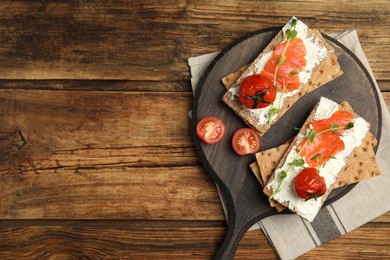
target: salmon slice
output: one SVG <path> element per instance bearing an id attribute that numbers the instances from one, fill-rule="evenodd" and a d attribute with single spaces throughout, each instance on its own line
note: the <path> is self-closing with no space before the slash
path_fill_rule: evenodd
<path id="1" fill-rule="evenodd" d="M 278 91 L 285 91 L 289 92 L 299 88 L 300 84 L 299 78 L 297 74 L 300 71 L 306 66 L 306 48 L 301 38 L 296 38 L 288 42 L 289 43 L 286 50 L 284 54 L 286 58 L 278 67 L 278 63 L 286 47 L 287 41 L 283 42 L 276 47 L 271 58 L 267 63 L 261 73 L 273 81 L 276 73 L 276 86 L 278 89 Z"/>
<path id="2" fill-rule="evenodd" d="M 336 124 L 342 128 L 348 125 L 353 120 L 353 116 L 350 112 L 338 110 L 330 117 L 326 119 L 319 120 L 313 121 L 309 124 L 309 128 L 315 130 L 317 134 L 313 142 L 308 142 L 307 138 L 301 141 L 299 145 L 300 155 L 304 158 L 306 163 L 311 167 L 315 167 L 319 166 L 323 164 L 336 155 L 341 151 L 345 149 L 344 143 L 340 137 L 341 134 L 343 134 L 344 130 L 337 130 L 336 133 L 330 131 L 326 131 L 332 124 Z"/>
<path id="3" fill-rule="evenodd" d="M 344 127 L 353 120 L 353 116 L 350 112 L 341 110 L 337 110 L 339 111 L 334 112 L 330 118 L 314 121 L 310 124 L 311 128 L 317 131 L 318 132 L 328 129 L 331 124 L 337 124 L 341 127 Z M 343 130 L 339 130 L 338 133 L 341 134 L 343 133 Z"/>

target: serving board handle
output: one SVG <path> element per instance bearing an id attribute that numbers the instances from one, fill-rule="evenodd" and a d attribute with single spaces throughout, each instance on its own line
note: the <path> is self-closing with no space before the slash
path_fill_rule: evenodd
<path id="1" fill-rule="evenodd" d="M 241 239 L 247 230 L 246 224 L 245 221 L 240 220 L 240 218 L 234 218 L 237 220 L 233 225 L 229 225 L 227 233 L 223 242 L 222 243 L 215 256 L 214 259 L 218 260 L 222 260 L 234 259 L 235 253 L 238 245 Z"/>
<path id="2" fill-rule="evenodd" d="M 269 216 L 276 214 L 278 212 L 270 206 L 267 199 L 254 200 L 254 202 L 250 204 L 248 197 L 238 194 L 232 197 L 231 191 L 227 190 L 221 189 L 221 194 L 227 203 L 228 223 L 228 229 L 225 238 L 213 259 L 219 260 L 234 259 L 235 253 L 240 241 L 247 230 L 259 221 Z M 249 197 L 257 197 L 261 195 L 258 191 L 260 186 L 254 179 L 241 177 L 245 180 L 242 181 L 243 186 L 248 188 L 253 191 L 257 191 L 250 194 Z M 246 211 L 247 207 L 253 209 L 252 211 Z M 248 174 L 242 174 L 239 176 L 245 176 Z"/>

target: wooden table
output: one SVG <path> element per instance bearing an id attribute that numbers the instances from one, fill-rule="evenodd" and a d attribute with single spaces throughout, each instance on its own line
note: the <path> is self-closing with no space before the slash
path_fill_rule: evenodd
<path id="1" fill-rule="evenodd" d="M 283 25 L 293 14 L 326 34 L 356 28 L 386 101 L 390 105 L 390 2 L 385 0 L 369 1 L 329 1 L 314 3 L 310 1 L 278 1 L 274 3 L 255 1 L 99 1 L 21 1 L 0 1 L 0 163 L 0 259 L 19 258 L 55 259 L 102 258 L 176 259 L 211 258 L 225 235 L 226 224 L 215 186 L 204 169 L 195 151 L 191 133 L 191 123 L 187 113 L 191 109 L 193 98 L 189 81 L 190 75 L 186 61 L 188 57 L 220 50 L 244 34 L 263 28 Z M 306 254 L 301 258 L 390 258 L 390 212 L 354 231 Z M 277 258 L 262 231 L 251 231 L 246 234 L 240 244 L 236 255 L 237 259 Z"/>

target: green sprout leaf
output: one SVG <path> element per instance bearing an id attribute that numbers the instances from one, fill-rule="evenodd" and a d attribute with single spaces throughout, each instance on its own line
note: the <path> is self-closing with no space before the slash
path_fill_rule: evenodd
<path id="1" fill-rule="evenodd" d="M 274 116 L 275 116 L 279 113 L 279 109 L 274 107 L 269 111 L 269 122 L 271 122 Z"/>
<path id="2" fill-rule="evenodd" d="M 294 127 L 295 130 L 297 131 L 301 130 L 301 128 Z"/>
<path id="3" fill-rule="evenodd" d="M 286 33 L 286 37 L 288 41 L 290 41 L 294 39 L 295 39 L 295 38 L 297 35 L 297 31 L 294 29 L 290 29 L 292 28 L 288 29 L 287 29 L 285 33 Z"/>
<path id="4" fill-rule="evenodd" d="M 285 33 L 286 35 L 287 40 L 289 40 L 291 33 L 291 29 L 287 29 Z"/>
<path id="5" fill-rule="evenodd" d="M 298 75 L 300 73 L 296 71 L 291 71 L 290 74 L 290 76 Z"/>
<path id="6" fill-rule="evenodd" d="M 354 124 L 355 123 L 351 122 L 347 124 L 348 125 L 343 128 L 346 130 L 348 130 L 353 128 L 354 126 Z"/>
<path id="7" fill-rule="evenodd" d="M 311 158 L 311 160 L 318 161 L 318 159 L 320 159 L 323 155 L 319 153 L 317 154 Z"/>
<path id="8" fill-rule="evenodd" d="M 279 176 L 280 180 L 278 185 L 276 189 L 272 195 L 270 196 L 271 200 L 276 194 L 280 192 L 282 183 L 285 178 L 286 178 L 287 174 L 287 172 L 283 170 L 283 171 L 280 172 Z"/>
<path id="9" fill-rule="evenodd" d="M 296 27 L 297 21 L 297 19 L 293 19 L 291 24 L 292 24 L 290 28 L 286 30 L 286 36 L 287 40 L 291 41 L 291 40 L 295 39 L 295 38 L 297 35 Z"/>
<path id="10" fill-rule="evenodd" d="M 294 166 L 303 166 L 305 162 L 304 161 L 303 159 L 297 159 L 299 160 L 294 160 Z"/>
<path id="11" fill-rule="evenodd" d="M 295 17 L 292 21 L 292 27 L 295 29 L 296 28 L 297 20 Z"/>
<path id="12" fill-rule="evenodd" d="M 284 180 L 282 179 L 286 178 L 287 174 L 287 172 L 283 170 L 284 171 L 280 172 L 279 178 L 281 179 L 279 180 Z"/>
<path id="13" fill-rule="evenodd" d="M 308 136 L 308 141 L 311 143 L 313 143 L 315 138 L 317 134 L 317 132 L 313 129 L 314 130 L 310 130 L 310 133 L 309 131 L 307 138 Z"/>
<path id="14" fill-rule="evenodd" d="M 286 32 L 287 40 L 291 40 L 290 41 L 296 38 L 297 34 L 297 31 L 293 29 L 294 30 L 289 30 L 289 31 L 288 35 L 286 30 Z"/>
<path id="15" fill-rule="evenodd" d="M 303 159 L 295 159 L 294 161 L 288 164 L 289 165 L 297 167 L 303 166 L 305 162 L 304 161 Z"/>

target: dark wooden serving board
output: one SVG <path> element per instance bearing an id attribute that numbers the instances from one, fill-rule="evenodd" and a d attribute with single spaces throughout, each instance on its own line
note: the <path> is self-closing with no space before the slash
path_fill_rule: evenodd
<path id="1" fill-rule="evenodd" d="M 262 188 L 250 170 L 249 164 L 255 161 L 255 155 L 241 156 L 236 155 L 231 145 L 231 138 L 236 130 L 246 126 L 242 120 L 228 107 L 220 100 L 226 91 L 220 79 L 249 63 L 264 49 L 281 28 L 269 28 L 249 34 L 239 39 L 226 48 L 216 57 L 203 76 L 196 92 L 193 108 L 193 135 L 198 153 L 206 169 L 215 181 L 220 189 L 228 214 L 228 230 L 225 239 L 216 255 L 216 259 L 233 259 L 236 248 L 243 234 L 256 222 L 263 218 L 278 213 L 273 208 L 269 206 L 267 197 L 262 193 Z M 324 35 L 326 39 L 335 49 L 344 75 L 300 99 L 261 139 L 261 151 L 280 145 L 296 135 L 295 127 L 301 126 L 322 95 L 337 102 L 348 101 L 357 113 L 371 123 L 371 132 L 375 135 L 379 143 L 381 132 L 381 111 L 378 94 L 371 78 L 359 60 L 347 48 L 328 36 Z M 219 143 L 212 145 L 205 144 L 197 137 L 195 129 L 197 123 L 201 118 L 212 115 L 223 120 L 226 126 L 226 133 L 224 139 Z M 354 185 L 333 190 L 325 204 L 325 206 L 346 194 Z"/>

